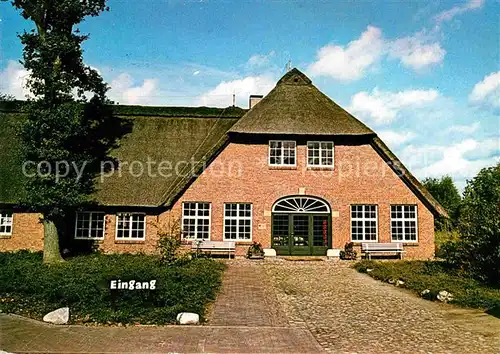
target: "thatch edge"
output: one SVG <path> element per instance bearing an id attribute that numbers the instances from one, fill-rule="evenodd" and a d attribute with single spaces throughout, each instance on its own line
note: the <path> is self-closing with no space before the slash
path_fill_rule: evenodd
<path id="1" fill-rule="evenodd" d="M 434 215 L 449 218 L 448 213 L 421 183 L 418 179 L 411 174 L 411 173 L 389 148 L 378 136 L 373 138 L 371 145 L 388 164 L 390 167 L 417 196 L 433 213 Z"/>

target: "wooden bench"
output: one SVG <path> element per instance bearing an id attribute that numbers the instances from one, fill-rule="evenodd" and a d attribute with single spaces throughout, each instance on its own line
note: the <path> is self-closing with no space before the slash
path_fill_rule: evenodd
<path id="1" fill-rule="evenodd" d="M 404 251 L 403 248 L 403 243 L 362 243 L 362 252 L 371 260 L 371 253 L 394 253 L 398 254 L 402 260 Z"/>
<path id="2" fill-rule="evenodd" d="M 235 241 L 200 241 L 194 240 L 192 243 L 192 249 L 196 251 L 206 252 L 210 254 L 215 253 L 219 254 L 222 253 L 228 253 L 229 258 L 231 258 L 231 254 L 235 253 Z"/>

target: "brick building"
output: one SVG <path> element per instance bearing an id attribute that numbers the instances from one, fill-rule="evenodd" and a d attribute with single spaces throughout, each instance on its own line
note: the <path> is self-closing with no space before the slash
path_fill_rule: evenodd
<path id="1" fill-rule="evenodd" d="M 187 244 L 191 240 L 236 240 L 237 254 L 242 255 L 252 241 L 258 241 L 266 248 L 274 248 L 279 255 L 325 255 L 329 248 L 343 248 L 346 242 L 352 241 L 358 246 L 363 242 L 403 242 L 407 258 L 432 258 L 434 251 L 434 216 L 447 214 L 443 209 L 401 163 L 374 132 L 319 91 L 303 73 L 294 68 L 283 76 L 267 97 L 251 96 L 249 111 L 234 107 L 223 109 L 207 108 L 118 106 L 115 113 L 132 123 L 131 132 L 123 137 L 113 155 L 119 162 L 119 169 L 103 173 L 97 181 L 96 206 L 71 213 L 61 242 L 63 247 L 81 247 L 90 243 L 107 252 L 154 252 L 158 238 L 157 231 L 178 223 Z M 43 228 L 36 213 L 28 213 L 15 206 L 22 192 L 22 163 L 15 152 L 19 143 L 13 131 L 22 114 L 10 109 L 0 113 L 0 226 L 0 251 L 23 249 L 41 250 L 43 246 Z"/>

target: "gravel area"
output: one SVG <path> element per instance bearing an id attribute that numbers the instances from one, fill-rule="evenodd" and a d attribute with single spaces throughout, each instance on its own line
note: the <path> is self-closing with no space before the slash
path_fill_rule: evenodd
<path id="1" fill-rule="evenodd" d="M 500 353 L 500 320 L 476 310 L 460 309 L 454 306 L 424 300 L 405 290 L 375 280 L 350 268 L 350 264 L 330 262 L 297 262 L 279 260 L 262 264 L 275 289 L 277 298 L 289 320 L 290 326 L 307 327 L 326 352 L 339 353 L 365 352 L 376 353 Z"/>

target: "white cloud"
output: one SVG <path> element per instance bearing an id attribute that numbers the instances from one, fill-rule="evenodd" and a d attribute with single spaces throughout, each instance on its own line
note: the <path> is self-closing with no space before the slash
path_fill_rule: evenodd
<path id="1" fill-rule="evenodd" d="M 482 168 L 494 165 L 499 162 L 500 152 L 499 137 L 479 141 L 474 139 L 467 139 L 447 146 L 435 145 L 422 145 L 418 146 L 414 145 L 407 146 L 400 154 L 401 160 L 418 178 L 423 179 L 429 177 L 440 177 L 446 175 L 451 175 L 461 189 L 465 185 L 465 181 L 475 176 Z"/>
<path id="2" fill-rule="evenodd" d="M 351 101 L 348 110 L 353 114 L 377 124 L 386 124 L 394 121 L 401 110 L 421 106 L 433 101 L 439 97 L 439 92 L 433 89 L 425 90 L 408 90 L 395 93 L 387 91 L 381 91 L 377 88 L 374 88 L 371 93 L 364 91 L 358 93 L 351 97 Z"/>
<path id="3" fill-rule="evenodd" d="M 410 141 L 415 138 L 415 134 L 412 132 L 402 132 L 400 133 L 395 131 L 389 130 L 386 130 L 378 132 L 378 134 L 383 141 L 390 146 L 394 147 L 397 146 L 404 144 Z"/>
<path id="4" fill-rule="evenodd" d="M 373 26 L 369 26 L 361 35 L 359 39 L 349 42 L 347 46 L 343 46 L 330 44 L 323 47 L 317 52 L 317 60 L 309 66 L 308 71 L 313 76 L 328 76 L 341 81 L 350 81 L 362 78 L 369 69 L 380 59 L 383 54 L 384 48 L 384 41 L 382 37 L 382 31 L 378 28 Z"/>
<path id="5" fill-rule="evenodd" d="M 471 134 L 475 132 L 479 129 L 480 125 L 480 123 L 479 122 L 475 122 L 469 125 L 454 125 L 450 127 L 446 130 L 446 133 L 454 133 Z"/>
<path id="6" fill-rule="evenodd" d="M 236 100 L 236 105 L 247 108 L 249 95 L 256 94 L 266 95 L 275 85 L 275 80 L 268 76 L 249 76 L 244 78 L 231 81 L 223 81 L 214 88 L 201 95 L 197 100 L 198 105 L 208 106 L 225 107 L 232 105 L 232 100 L 233 94 L 235 94 Z"/>
<path id="7" fill-rule="evenodd" d="M 267 54 L 258 54 L 251 56 L 245 65 L 247 69 L 256 69 L 268 66 L 270 63 L 271 58 L 275 56 L 275 53 L 276 52 L 272 51 Z"/>
<path id="8" fill-rule="evenodd" d="M 440 13 L 434 17 L 435 20 L 438 24 L 444 22 L 450 21 L 456 16 L 469 11 L 481 8 L 484 4 L 485 0 L 469 0 L 463 5 L 459 6 L 455 6 L 450 9 L 444 11 Z"/>
<path id="9" fill-rule="evenodd" d="M 473 89 L 469 96 L 469 100 L 474 103 L 484 102 L 492 105 L 500 107 L 500 71 L 497 71 L 488 75 L 481 81 L 476 84 Z"/>
<path id="10" fill-rule="evenodd" d="M 118 77 L 111 81 L 110 87 L 111 87 L 109 94 L 110 98 L 121 104 L 140 104 L 147 105 L 153 103 L 158 95 L 158 87 L 159 79 L 145 79 L 142 84 L 138 86 L 134 86 L 133 78 L 128 73 L 121 73 Z"/>
<path id="11" fill-rule="evenodd" d="M 399 59 L 404 66 L 418 71 L 430 66 L 442 63 L 446 54 L 446 50 L 442 48 L 440 43 L 433 41 L 420 32 L 414 35 L 398 39 L 388 43 L 389 53 L 391 57 Z"/>
<path id="12" fill-rule="evenodd" d="M 29 73 L 20 63 L 10 60 L 9 59 L 7 66 L 0 74 L 0 91 L 5 94 L 9 94 L 13 96 L 17 99 L 25 99 L 29 96 L 31 96 L 30 90 L 27 88 L 26 84 L 29 77 Z"/>

